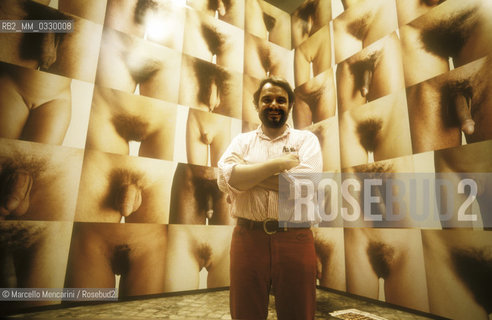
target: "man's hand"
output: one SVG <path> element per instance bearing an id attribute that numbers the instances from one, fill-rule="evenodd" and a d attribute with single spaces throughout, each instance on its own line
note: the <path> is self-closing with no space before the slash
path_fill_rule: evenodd
<path id="1" fill-rule="evenodd" d="M 300 164 L 299 156 L 293 153 L 284 154 L 271 160 L 278 162 L 280 168 L 283 172 L 295 167 Z M 258 186 L 267 189 L 275 191 L 279 191 L 279 174 L 274 174 L 266 179 L 259 183 Z"/>
<path id="2" fill-rule="evenodd" d="M 239 190 L 247 190 L 256 186 L 262 186 L 268 188 L 266 189 L 278 190 L 278 174 L 293 168 L 300 164 L 299 155 L 292 153 L 286 153 L 261 163 L 251 164 L 240 164 L 234 167 L 229 183 L 235 188 Z M 270 179 L 273 175 L 277 180 L 276 182 Z M 272 186 L 270 182 L 276 183 L 276 186 Z"/>
<path id="3" fill-rule="evenodd" d="M 279 167 L 279 173 L 289 170 L 299 165 L 300 163 L 299 157 L 297 154 L 291 153 L 286 153 L 288 154 L 283 154 L 280 156 L 272 159 L 272 161 L 278 165 Z"/>

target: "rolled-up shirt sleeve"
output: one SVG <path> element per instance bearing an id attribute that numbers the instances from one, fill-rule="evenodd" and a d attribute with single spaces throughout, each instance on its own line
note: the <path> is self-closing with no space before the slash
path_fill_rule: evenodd
<path id="1" fill-rule="evenodd" d="M 321 150 L 319 142 L 317 137 L 312 133 L 306 130 L 306 136 L 303 142 L 298 151 L 299 158 L 300 164 L 287 172 L 291 173 L 321 173 L 323 169 L 323 163 Z"/>
<path id="2" fill-rule="evenodd" d="M 217 181 L 219 189 L 224 192 L 232 196 L 244 192 L 233 187 L 229 183 L 231 176 L 233 170 L 236 165 L 244 163 L 243 154 L 239 138 L 237 135 L 232 141 L 220 159 L 218 163 L 218 170 L 219 176 Z"/>

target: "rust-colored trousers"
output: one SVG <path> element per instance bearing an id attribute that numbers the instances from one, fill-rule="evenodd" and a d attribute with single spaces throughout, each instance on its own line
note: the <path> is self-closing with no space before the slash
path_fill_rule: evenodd
<path id="1" fill-rule="evenodd" d="M 311 229 L 291 229 L 268 236 L 262 229 L 251 229 L 241 226 L 236 226 L 232 235 L 230 270 L 230 305 L 232 319 L 250 319 L 259 320 L 267 318 L 269 293 L 273 291 L 278 319 L 283 320 L 293 319 L 300 320 L 307 320 L 314 319 L 316 304 L 316 259 L 313 236 Z"/>

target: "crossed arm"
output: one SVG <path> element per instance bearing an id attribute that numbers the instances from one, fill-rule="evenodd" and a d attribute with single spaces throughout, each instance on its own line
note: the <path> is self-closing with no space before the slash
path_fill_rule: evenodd
<path id="1" fill-rule="evenodd" d="M 255 187 L 261 187 L 272 190 L 278 191 L 278 175 L 282 172 L 290 169 L 300 164 L 299 156 L 295 154 L 287 154 L 274 158 L 273 158 L 261 163 L 249 164 L 238 164 L 233 168 L 229 182 L 230 185 L 235 188 L 242 191 Z"/>
<path id="2" fill-rule="evenodd" d="M 316 137 L 313 135 L 303 141 L 298 151 L 294 153 L 284 153 L 266 160 L 252 163 L 248 163 L 244 160 L 244 156 L 239 143 L 235 138 L 223 156 L 218 165 L 221 170 L 221 176 L 219 180 L 219 187 L 225 191 L 230 191 L 228 186 L 238 191 L 243 191 L 248 190 L 254 187 L 259 187 L 271 190 L 278 191 L 279 183 L 279 174 L 286 171 L 299 172 L 322 172 L 322 159 L 320 146 Z"/>

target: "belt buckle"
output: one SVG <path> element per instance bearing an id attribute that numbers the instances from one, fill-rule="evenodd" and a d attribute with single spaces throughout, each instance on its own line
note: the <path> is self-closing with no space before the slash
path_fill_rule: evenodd
<path id="1" fill-rule="evenodd" d="M 267 219 L 263 221 L 263 228 L 264 232 L 268 235 L 271 235 L 277 233 L 277 231 L 276 229 L 272 231 L 268 230 L 267 225 L 268 222 L 273 221 L 278 221 L 275 219 L 271 218 L 267 218 Z"/>

